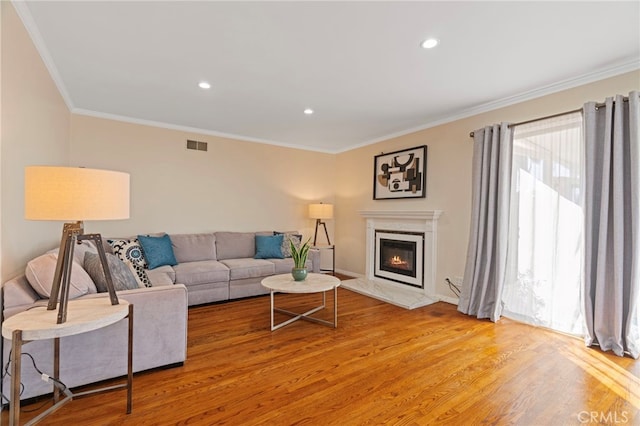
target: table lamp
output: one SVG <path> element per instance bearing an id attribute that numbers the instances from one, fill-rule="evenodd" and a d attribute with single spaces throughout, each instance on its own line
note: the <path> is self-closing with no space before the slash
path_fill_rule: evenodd
<path id="1" fill-rule="evenodd" d="M 315 232 L 314 237 L 313 245 L 316 245 L 318 229 L 319 225 L 323 225 L 328 244 L 331 245 L 325 222 L 321 219 L 333 219 L 333 204 L 326 204 L 320 203 L 318 204 L 309 204 L 309 217 L 316 220 Z"/>
<path id="2" fill-rule="evenodd" d="M 63 324 L 66 319 L 70 280 L 73 261 L 74 244 L 84 240 L 92 240 L 96 246 L 103 270 L 112 306 L 119 303 L 113 284 L 100 234 L 84 234 L 83 220 L 112 220 L 129 218 L 129 174 L 120 172 L 85 168 L 42 166 L 27 166 L 25 170 L 25 219 L 33 220 L 68 221 L 63 225 L 62 236 L 47 310 L 55 310 L 59 302 L 57 324 Z"/>

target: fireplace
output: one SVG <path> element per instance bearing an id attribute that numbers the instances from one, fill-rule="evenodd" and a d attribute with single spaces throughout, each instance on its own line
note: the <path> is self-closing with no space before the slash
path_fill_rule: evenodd
<path id="1" fill-rule="evenodd" d="M 419 288 L 424 288 L 423 276 L 424 264 L 423 248 L 424 246 L 424 233 L 416 232 L 402 232 L 387 230 L 375 230 L 375 259 L 374 276 L 380 278 L 388 279 L 403 284 Z"/>
<path id="2" fill-rule="evenodd" d="M 442 212 L 438 210 L 426 211 L 411 211 L 396 210 L 392 211 L 360 211 L 361 215 L 366 218 L 366 275 L 352 280 L 343 281 L 341 286 L 350 290 L 409 309 L 413 309 L 433 303 L 439 299 L 435 292 L 437 239 L 437 221 Z M 382 250 L 382 259 L 380 247 L 385 246 Z"/>

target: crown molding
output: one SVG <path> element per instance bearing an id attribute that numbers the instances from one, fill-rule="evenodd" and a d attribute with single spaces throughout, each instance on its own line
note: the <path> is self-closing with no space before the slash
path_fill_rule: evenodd
<path id="1" fill-rule="evenodd" d="M 285 143 L 263 139 L 215 131 L 193 127 L 130 117 L 107 113 L 100 112 L 78 108 L 70 110 L 74 114 L 129 123 L 153 127 L 211 136 L 248 142 L 264 144 L 286 148 L 333 154 L 333 152 L 312 147 Z"/>
<path id="2" fill-rule="evenodd" d="M 509 106 L 583 85 L 640 69 L 640 58 L 628 58 L 625 60 L 596 71 L 584 74 L 574 78 L 568 79 L 519 94 L 500 99 L 462 110 L 458 113 L 439 117 L 422 125 L 372 139 L 334 152 L 337 154 L 413 133 L 437 126 L 483 113 Z"/>

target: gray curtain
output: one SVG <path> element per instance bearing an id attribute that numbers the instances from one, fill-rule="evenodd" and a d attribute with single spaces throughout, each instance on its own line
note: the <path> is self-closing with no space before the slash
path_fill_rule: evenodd
<path id="1" fill-rule="evenodd" d="M 640 123 L 639 91 L 629 93 L 628 103 L 620 96 L 606 99 L 605 105 L 598 107 L 593 101 L 584 105 L 585 140 L 586 161 L 585 166 L 585 259 L 584 306 L 587 329 L 586 345 L 598 344 L 605 351 L 610 350 L 622 357 L 625 351 L 637 359 L 640 354 L 640 335 L 638 314 L 640 295 L 640 138 L 638 130 Z"/>
<path id="2" fill-rule="evenodd" d="M 506 123 L 486 127 L 474 132 L 474 143 L 472 185 L 472 213 L 466 264 L 458 310 L 463 313 L 496 321 L 500 318 L 502 310 L 501 294 L 505 277 L 509 223 L 512 152 L 512 131 Z"/>

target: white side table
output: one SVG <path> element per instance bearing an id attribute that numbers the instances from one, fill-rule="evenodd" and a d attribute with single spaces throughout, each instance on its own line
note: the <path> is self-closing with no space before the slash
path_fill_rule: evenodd
<path id="1" fill-rule="evenodd" d="M 67 389 L 63 390 L 65 397 L 60 400 L 60 389 L 54 385 L 54 405 L 46 410 L 26 424 L 34 424 L 77 396 L 115 389 L 127 388 L 127 414 L 131 413 L 132 385 L 133 306 L 121 298 L 118 305 L 112 305 L 108 298 L 72 300 L 68 302 L 67 321 L 61 324 L 57 324 L 57 310 L 48 310 L 44 307 L 39 307 L 24 311 L 6 319 L 2 325 L 2 337 L 12 340 L 11 365 L 11 378 L 9 424 L 15 426 L 19 425 L 20 401 L 21 353 L 23 344 L 35 340 L 54 339 L 54 365 L 53 378 L 59 378 L 59 372 L 60 338 L 85 333 L 108 326 L 128 317 L 128 373 L 126 383 L 79 393 L 74 395 Z"/>
<path id="2" fill-rule="evenodd" d="M 270 276 L 262 280 L 261 285 L 270 289 L 271 307 L 271 330 L 273 331 L 297 320 L 302 319 L 330 326 L 337 327 L 337 289 L 340 284 L 340 280 L 334 276 L 314 273 L 309 273 L 304 281 L 295 281 L 291 274 L 283 274 Z M 274 307 L 274 296 L 276 292 L 285 293 L 317 293 L 322 292 L 322 305 L 316 307 L 306 312 L 300 314 Z M 326 291 L 334 290 L 334 319 L 333 323 L 328 321 L 312 317 L 310 315 L 324 308 L 326 304 Z M 274 326 L 274 312 L 280 312 L 292 316 L 292 318 L 278 324 Z"/>
<path id="3" fill-rule="evenodd" d="M 331 272 L 332 275 L 335 275 L 335 245 L 331 244 L 333 245 L 320 245 L 312 246 L 313 249 L 316 249 L 320 251 L 321 254 L 323 250 L 331 250 L 332 254 L 331 252 L 332 258 L 331 269 L 325 269 L 319 268 L 320 273 L 321 272 Z M 320 257 L 320 261 L 322 264 L 322 260 Z"/>

